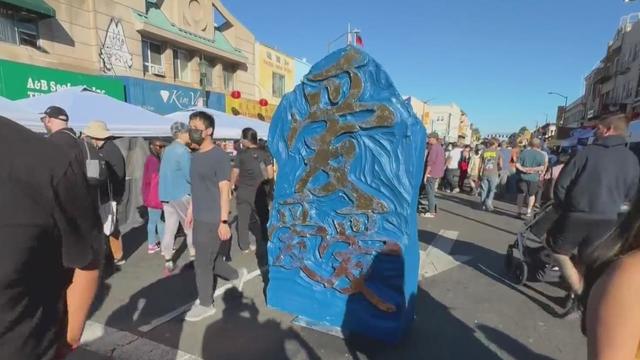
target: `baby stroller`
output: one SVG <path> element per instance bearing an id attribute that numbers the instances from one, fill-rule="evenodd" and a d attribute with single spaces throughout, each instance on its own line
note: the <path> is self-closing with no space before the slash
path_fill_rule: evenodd
<path id="1" fill-rule="evenodd" d="M 556 282 L 560 281 L 561 274 L 559 268 L 551 262 L 550 252 L 544 245 L 547 231 L 558 217 L 558 211 L 553 207 L 553 203 L 551 201 L 536 213 L 533 218 L 525 223 L 524 229 L 517 233 L 514 243 L 508 246 L 505 259 L 505 266 L 507 271 L 513 278 L 516 284 L 521 285 L 528 281 L 549 282 Z"/>

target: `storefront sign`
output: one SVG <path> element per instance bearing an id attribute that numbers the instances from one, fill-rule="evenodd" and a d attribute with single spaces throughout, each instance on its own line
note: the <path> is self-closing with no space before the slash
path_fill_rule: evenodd
<path id="1" fill-rule="evenodd" d="M 136 78 L 130 77 L 118 77 L 125 83 L 126 102 L 137 105 L 154 112 L 161 114 L 167 114 L 186 109 L 198 106 L 202 106 L 202 93 L 200 89 L 192 88 Z M 223 93 L 207 92 L 207 107 L 220 111 L 225 111 L 225 97 Z"/>
<path id="2" fill-rule="evenodd" d="M 226 112 L 235 115 L 240 115 L 264 121 L 270 122 L 273 115 L 277 107 L 276 105 L 270 104 L 265 107 L 260 106 L 258 100 L 244 99 L 234 99 L 227 95 L 226 102 Z"/>
<path id="3" fill-rule="evenodd" d="M 66 88 L 78 86 L 84 86 L 96 92 L 108 95 L 119 100 L 124 100 L 124 87 L 122 82 L 116 78 L 91 75 L 60 70 L 25 64 L 4 60 L 0 60 L 0 95 L 12 100 L 16 100 L 51 93 Z"/>
<path id="4" fill-rule="evenodd" d="M 103 72 L 111 74 L 114 73 L 114 68 L 121 68 L 126 70 L 130 70 L 133 64 L 133 58 L 129 50 L 127 45 L 122 23 L 115 18 L 112 18 L 106 32 L 104 40 L 100 52 L 100 57 L 102 64 Z"/>

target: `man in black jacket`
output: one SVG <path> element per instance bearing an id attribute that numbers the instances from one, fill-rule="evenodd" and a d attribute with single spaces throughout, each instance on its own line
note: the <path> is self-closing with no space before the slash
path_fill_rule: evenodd
<path id="1" fill-rule="evenodd" d="M 547 245 L 552 252 L 553 257 L 571 288 L 566 316 L 577 312 L 575 297 L 582 292 L 583 278 L 569 257 L 577 251 L 578 258 L 605 236 L 614 228 L 620 211 L 624 204 L 630 202 L 635 198 L 639 183 L 640 166 L 634 154 L 626 148 L 626 139 L 627 123 L 625 115 L 614 115 L 605 118 L 598 123 L 596 132 L 597 141 L 579 152 L 565 165 L 556 182 L 554 190 L 554 200 L 560 215 L 548 232 Z"/>
<path id="2" fill-rule="evenodd" d="M 117 224 L 117 212 L 113 210 L 121 203 L 124 195 L 126 183 L 126 172 L 125 161 L 121 151 L 114 143 L 111 139 L 112 136 L 104 122 L 100 121 L 91 121 L 82 132 L 94 144 L 105 163 L 107 170 L 107 181 L 100 185 L 99 195 L 101 212 L 105 233 L 108 232 L 110 248 L 116 265 L 121 265 L 125 263 L 122 244 L 119 230 Z M 115 225 L 107 226 L 111 221 Z M 113 218 L 109 219 L 110 214 Z"/>

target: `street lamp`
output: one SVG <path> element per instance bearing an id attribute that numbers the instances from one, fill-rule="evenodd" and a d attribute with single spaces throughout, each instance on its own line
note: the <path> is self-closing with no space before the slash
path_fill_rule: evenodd
<path id="1" fill-rule="evenodd" d="M 205 61 L 203 55 L 200 59 L 198 66 L 199 66 L 200 76 L 200 81 L 202 96 L 202 105 L 203 107 L 207 107 L 207 102 L 206 83 L 208 63 Z"/>
<path id="2" fill-rule="evenodd" d="M 567 110 L 568 96 L 566 96 L 556 92 L 548 92 L 548 95 L 556 95 L 564 99 L 564 106 L 560 125 L 564 126 L 566 112 Z"/>

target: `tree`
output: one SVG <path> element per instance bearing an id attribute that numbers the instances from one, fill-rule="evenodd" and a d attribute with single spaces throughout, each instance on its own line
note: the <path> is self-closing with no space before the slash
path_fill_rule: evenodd
<path id="1" fill-rule="evenodd" d="M 481 134 L 480 130 L 476 127 L 472 127 L 472 141 L 476 142 L 480 140 L 481 138 Z"/>
<path id="2" fill-rule="evenodd" d="M 526 134 L 528 132 L 530 132 L 526 126 L 522 126 L 524 127 L 521 127 L 517 134 L 519 136 Z"/>

